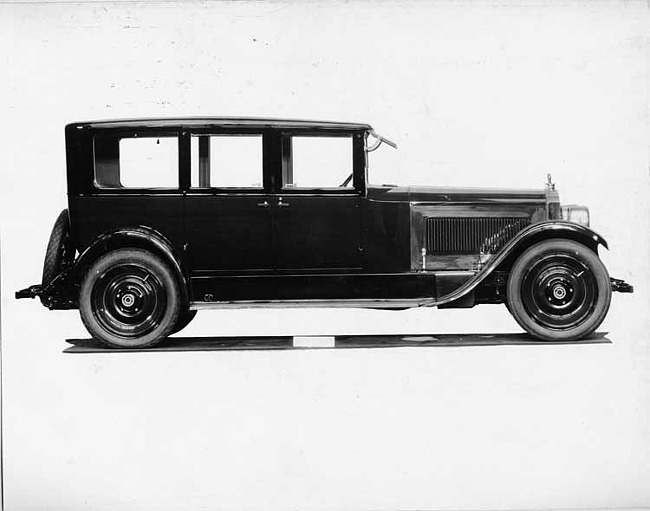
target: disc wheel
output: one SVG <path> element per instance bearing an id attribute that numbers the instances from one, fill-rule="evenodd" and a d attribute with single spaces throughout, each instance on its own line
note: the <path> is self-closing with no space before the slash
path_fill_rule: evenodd
<path id="1" fill-rule="evenodd" d="M 111 347 L 130 348 L 142 348 L 152 346 L 169 335 L 178 321 L 180 308 L 180 289 L 176 277 L 164 262 L 157 256 L 145 250 L 139 249 L 119 249 L 104 255 L 91 266 L 82 283 L 79 302 L 81 317 L 87 329 L 94 338 Z"/>
<path id="2" fill-rule="evenodd" d="M 538 339 L 552 341 L 575 340 L 588 336 L 594 332 L 603 321 L 608 311 L 611 299 L 611 288 L 609 276 L 602 262 L 594 252 L 582 244 L 568 240 L 548 240 L 539 243 L 526 250 L 514 264 L 508 280 L 507 293 L 508 308 L 520 326 Z"/>

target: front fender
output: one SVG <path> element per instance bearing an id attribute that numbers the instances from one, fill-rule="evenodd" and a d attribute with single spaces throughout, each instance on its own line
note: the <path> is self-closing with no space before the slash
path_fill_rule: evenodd
<path id="1" fill-rule="evenodd" d="M 598 245 L 602 245 L 609 250 L 608 244 L 602 236 L 590 228 L 582 225 L 562 220 L 550 220 L 534 224 L 520 232 L 504 249 L 505 250 L 511 245 L 516 246 L 527 240 L 535 238 L 535 243 L 538 239 L 545 239 L 555 237 L 569 239 L 584 243 L 594 250 L 596 250 Z"/>
<path id="2" fill-rule="evenodd" d="M 505 245 L 499 253 L 488 262 L 481 270 L 455 290 L 441 297 L 426 302 L 424 306 L 435 306 L 447 304 L 460 298 L 472 291 L 492 273 L 496 270 L 503 271 L 508 271 L 516 259 L 528 248 L 540 241 L 553 238 L 568 239 L 582 243 L 596 252 L 599 244 L 608 249 L 608 244 L 604 238 L 588 227 L 560 220 L 552 220 L 534 224 L 521 231 Z"/>

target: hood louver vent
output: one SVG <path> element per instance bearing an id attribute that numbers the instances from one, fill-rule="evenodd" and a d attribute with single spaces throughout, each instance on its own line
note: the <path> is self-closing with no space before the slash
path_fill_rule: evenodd
<path id="1" fill-rule="evenodd" d="M 519 217 L 473 217 L 469 218 L 455 217 L 426 217 L 425 222 L 425 244 L 428 254 L 461 254 L 496 253 L 511 239 L 523 229 L 530 225 L 530 219 Z"/>

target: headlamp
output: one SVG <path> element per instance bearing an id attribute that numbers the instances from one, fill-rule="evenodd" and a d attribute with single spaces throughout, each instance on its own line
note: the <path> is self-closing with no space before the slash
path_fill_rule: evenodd
<path id="1" fill-rule="evenodd" d="M 579 224 L 588 227 L 590 218 L 589 217 L 589 209 L 585 206 L 581 206 L 573 204 L 563 205 L 562 204 L 561 209 L 562 219 L 566 220 L 566 221 Z"/>

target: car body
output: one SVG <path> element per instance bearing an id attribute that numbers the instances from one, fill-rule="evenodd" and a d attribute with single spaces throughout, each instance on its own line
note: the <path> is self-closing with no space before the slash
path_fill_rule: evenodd
<path id="1" fill-rule="evenodd" d="M 596 252 L 608 243 L 588 226 L 588 209 L 578 206 L 562 206 L 553 183 L 540 190 L 470 189 L 442 187 L 371 185 L 368 179 L 368 154 L 383 143 L 394 145 L 366 124 L 247 118 L 190 118 L 182 119 L 136 119 L 71 123 L 66 128 L 68 207 L 57 220 L 47 251 L 42 284 L 17 292 L 17 298 L 38 296 L 49 309 L 81 308 L 82 319 L 93 336 L 111 346 L 148 347 L 185 326 L 199 309 L 238 307 L 340 306 L 397 309 L 412 307 L 468 307 L 489 303 L 505 303 L 523 328 L 541 340 L 572 340 L 591 334 L 600 324 L 608 311 L 611 291 L 633 291 L 629 284 L 609 277 Z"/>

